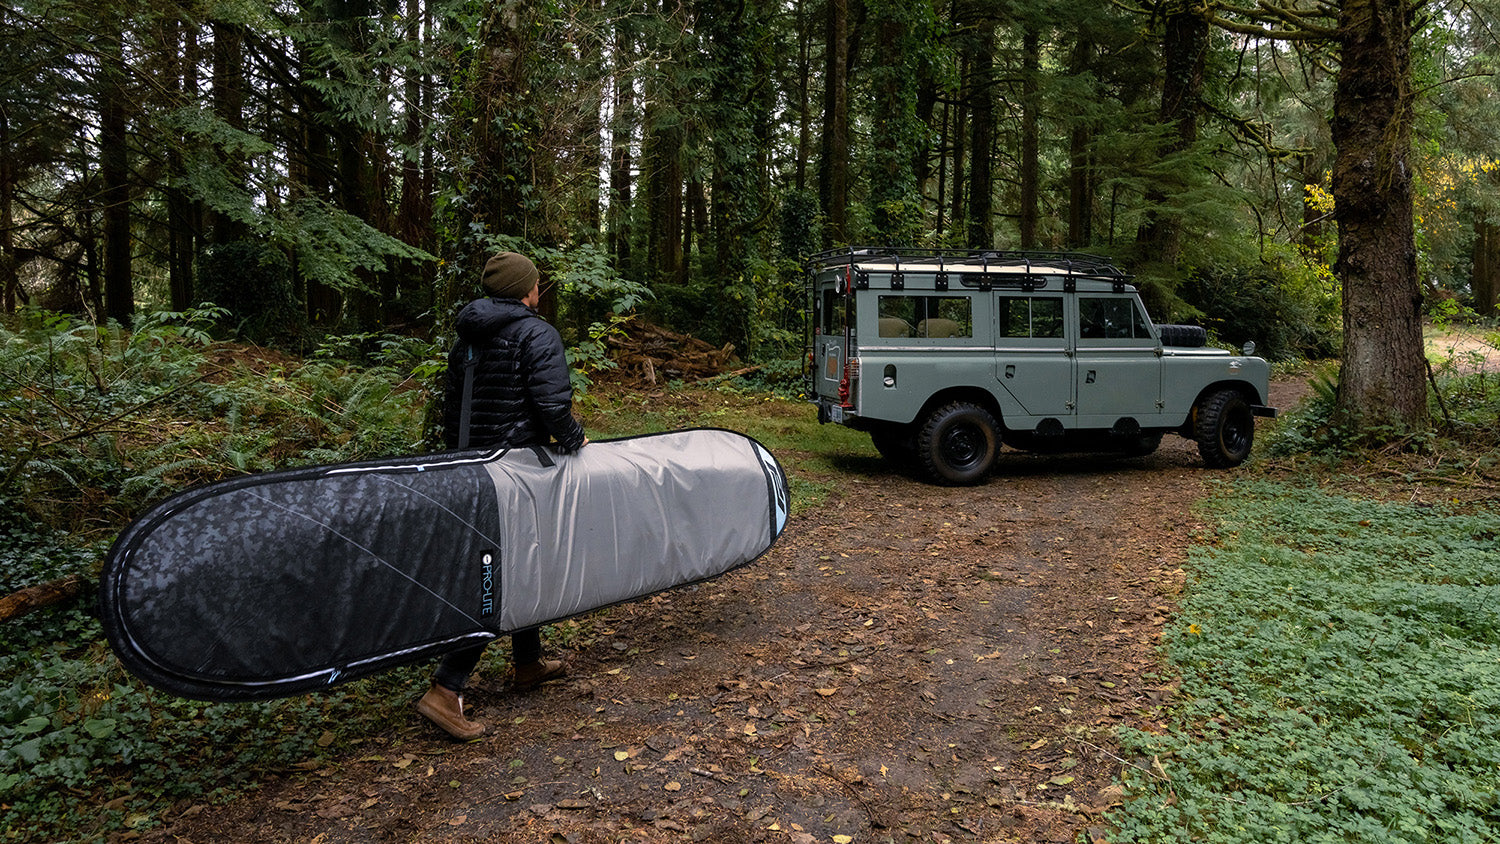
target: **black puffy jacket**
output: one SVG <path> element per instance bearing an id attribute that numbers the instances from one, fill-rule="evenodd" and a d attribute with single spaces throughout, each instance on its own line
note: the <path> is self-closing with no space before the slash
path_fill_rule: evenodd
<path id="1" fill-rule="evenodd" d="M 554 440 L 557 448 L 567 453 L 579 449 L 586 438 L 582 427 L 572 414 L 572 394 L 564 346 L 558 331 L 530 308 L 515 299 L 484 298 L 469 303 L 458 315 L 456 327 L 458 339 L 450 353 L 444 401 L 445 440 L 449 447 L 458 447 L 465 367 L 474 366 L 468 447 L 545 445 Z"/>

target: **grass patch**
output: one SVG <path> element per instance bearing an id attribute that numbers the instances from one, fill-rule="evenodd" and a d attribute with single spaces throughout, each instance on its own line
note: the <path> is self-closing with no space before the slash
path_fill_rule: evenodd
<path id="1" fill-rule="evenodd" d="M 1500 517 L 1491 510 L 1466 513 L 1404 503 L 1382 503 L 1330 493 L 1312 484 L 1246 480 L 1225 484 L 1210 500 L 1219 542 L 1194 550 L 1189 564 L 1191 583 L 1178 617 L 1163 636 L 1167 655 L 1181 677 L 1180 698 L 1159 733 L 1124 729 L 1121 740 L 1129 754 L 1150 762 L 1124 770 L 1125 804 L 1111 814 L 1118 842 L 1490 842 L 1500 840 Z"/>

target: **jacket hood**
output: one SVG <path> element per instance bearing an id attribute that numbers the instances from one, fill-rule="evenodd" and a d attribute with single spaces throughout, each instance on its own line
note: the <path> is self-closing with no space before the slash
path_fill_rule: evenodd
<path id="1" fill-rule="evenodd" d="M 455 329 L 459 338 L 471 342 L 477 342 L 493 335 L 505 326 L 520 320 L 538 316 L 535 311 L 515 299 L 484 298 L 472 301 L 462 309 L 457 318 Z"/>

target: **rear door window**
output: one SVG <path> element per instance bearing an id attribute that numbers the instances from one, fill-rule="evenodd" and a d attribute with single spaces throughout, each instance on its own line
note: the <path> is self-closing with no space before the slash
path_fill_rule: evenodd
<path id="1" fill-rule="evenodd" d="M 1064 334 L 1063 298 L 1055 297 L 1005 296 L 998 299 L 999 336 L 1012 339 L 1062 338 Z"/>
<path id="2" fill-rule="evenodd" d="M 819 320 L 821 334 L 826 336 L 841 335 L 844 329 L 845 302 L 844 297 L 832 288 L 823 289 L 820 305 Z"/>

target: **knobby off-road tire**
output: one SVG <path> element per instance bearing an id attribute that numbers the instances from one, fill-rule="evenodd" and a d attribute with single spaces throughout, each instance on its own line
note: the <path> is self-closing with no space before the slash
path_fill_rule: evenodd
<path id="1" fill-rule="evenodd" d="M 992 414 L 979 406 L 965 402 L 956 402 L 935 410 L 922 423 L 916 438 L 916 457 L 921 470 L 934 482 L 953 485 L 972 485 L 982 481 L 991 468 L 1000 445 L 999 426 Z"/>
<path id="2" fill-rule="evenodd" d="M 1237 466 L 1249 457 L 1254 437 L 1254 417 L 1250 405 L 1238 390 L 1226 389 L 1209 394 L 1199 402 L 1195 415 L 1194 433 L 1200 454 L 1209 468 L 1227 468 Z"/>

